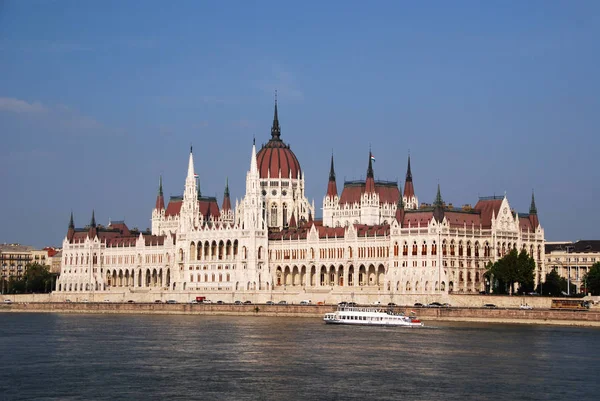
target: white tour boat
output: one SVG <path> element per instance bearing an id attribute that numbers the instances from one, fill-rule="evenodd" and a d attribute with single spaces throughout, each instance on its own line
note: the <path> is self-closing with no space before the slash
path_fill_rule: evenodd
<path id="1" fill-rule="evenodd" d="M 391 310 L 385 310 L 378 308 L 346 307 L 339 307 L 337 311 L 325 314 L 324 321 L 329 324 L 369 325 L 396 326 L 419 327 L 424 325 L 416 316 L 407 316 L 402 313 L 396 313 Z"/>

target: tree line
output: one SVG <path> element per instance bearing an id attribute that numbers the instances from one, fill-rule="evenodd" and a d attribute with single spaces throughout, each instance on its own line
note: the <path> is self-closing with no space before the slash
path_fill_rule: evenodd
<path id="1" fill-rule="evenodd" d="M 25 273 L 20 277 L 11 276 L 8 280 L 2 278 L 0 284 L 0 289 L 3 294 L 14 294 L 37 293 L 48 293 L 53 291 L 55 286 L 57 275 L 50 272 L 49 267 L 47 266 L 36 263 L 32 263 L 25 266 Z"/>
<path id="2" fill-rule="evenodd" d="M 519 253 L 516 249 L 512 249 L 507 255 L 493 263 L 489 263 L 486 268 L 487 270 L 484 276 L 489 284 L 488 291 L 498 294 L 507 294 L 512 295 L 514 291 L 519 294 L 524 294 L 534 292 L 542 295 L 555 296 L 561 296 L 568 293 L 574 295 L 578 292 L 576 285 L 559 275 L 557 271 L 553 269 L 545 275 L 545 279 L 534 288 L 535 284 L 534 276 L 536 264 L 534 259 L 524 250 Z M 581 296 L 590 293 L 593 295 L 600 295 L 600 262 L 596 262 L 583 278 L 584 287 Z"/>

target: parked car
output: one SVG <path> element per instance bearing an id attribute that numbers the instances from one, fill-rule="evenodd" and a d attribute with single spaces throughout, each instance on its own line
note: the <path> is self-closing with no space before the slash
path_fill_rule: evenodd
<path id="1" fill-rule="evenodd" d="M 520 309 L 527 310 L 532 310 L 533 308 L 533 307 L 527 304 L 521 304 L 520 307 Z"/>
<path id="2" fill-rule="evenodd" d="M 357 305 L 357 303 L 355 302 L 348 302 L 347 305 L 349 307 L 356 307 Z"/>
<path id="3" fill-rule="evenodd" d="M 438 308 L 442 307 L 442 304 L 438 302 L 433 302 L 429 304 L 426 306 L 434 308 Z"/>
<path id="4" fill-rule="evenodd" d="M 380 301 L 376 301 L 372 303 L 373 306 L 377 306 L 381 305 L 381 302 Z"/>
<path id="5" fill-rule="evenodd" d="M 300 305 L 311 305 L 312 301 L 311 303 L 311 300 L 302 300 L 300 303 Z"/>
<path id="6" fill-rule="evenodd" d="M 225 304 L 224 303 L 224 302 L 220 300 L 215 303 L 219 305 Z"/>
<path id="7" fill-rule="evenodd" d="M 12 300 L 8 299 L 6 299 L 5 298 L 4 303 L 11 304 L 12 302 Z"/>
<path id="8" fill-rule="evenodd" d="M 451 307 L 451 304 L 447 303 L 445 303 L 441 305 L 443 306 L 441 307 Z"/>
<path id="9" fill-rule="evenodd" d="M 498 307 L 494 304 L 488 303 L 489 304 L 484 304 L 483 307 L 486 308 L 496 308 Z"/>
<path id="10" fill-rule="evenodd" d="M 126 302 L 132 304 L 136 302 L 133 300 L 129 300 Z M 70 302 L 68 299 L 67 302 Z"/>
<path id="11" fill-rule="evenodd" d="M 274 305 L 274 302 L 272 301 L 268 301 L 267 300 L 266 305 Z"/>
<path id="12" fill-rule="evenodd" d="M 110 303 L 111 301 L 107 299 L 106 299 L 102 302 L 106 303 Z"/>
<path id="13" fill-rule="evenodd" d="M 175 304 L 178 302 L 175 300 L 167 300 L 166 303 L 169 304 Z"/>
<path id="14" fill-rule="evenodd" d="M 396 306 L 396 304 L 392 302 L 391 302 L 386 305 L 388 306 Z"/>
<path id="15" fill-rule="evenodd" d="M 206 299 L 204 300 L 200 303 L 207 304 L 212 304 L 212 301 L 210 300 L 206 300 Z"/>
<path id="16" fill-rule="evenodd" d="M 282 300 L 277 303 L 280 305 L 287 305 L 287 301 L 283 300 Z"/>
<path id="17" fill-rule="evenodd" d="M 193 299 L 188 302 L 191 304 L 199 304 L 197 303 L 199 302 L 194 299 Z M 156 300 L 155 302 L 157 302 Z"/>
<path id="18" fill-rule="evenodd" d="M 234 305 L 242 305 L 242 302 L 238 300 L 237 299 L 234 303 Z"/>
<path id="19" fill-rule="evenodd" d="M 249 300 L 247 300 L 243 302 L 245 303 L 243 304 L 251 304 L 253 303 Z"/>
<path id="20" fill-rule="evenodd" d="M 65 302 L 69 303 L 73 302 L 69 299 L 66 299 Z"/>
<path id="21" fill-rule="evenodd" d="M 348 302 L 344 301 L 342 301 L 338 303 L 338 306 L 343 307 L 347 306 L 348 304 Z"/>
<path id="22" fill-rule="evenodd" d="M 416 307 L 423 307 L 424 305 L 422 303 L 418 302 L 413 305 Z"/>

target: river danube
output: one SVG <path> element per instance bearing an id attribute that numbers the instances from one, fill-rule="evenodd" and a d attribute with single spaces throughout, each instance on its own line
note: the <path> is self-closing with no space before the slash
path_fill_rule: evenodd
<path id="1" fill-rule="evenodd" d="M 88 400 L 94 399 L 309 400 L 489 400 L 496 399 L 533 400 L 592 400 L 598 397 L 597 375 L 600 370 L 600 330 L 591 328 L 432 322 L 422 329 L 334 326 L 313 318 L 236 317 L 169 315 L 87 315 L 2 313 L 0 317 L 0 399 L 59 399 Z"/>

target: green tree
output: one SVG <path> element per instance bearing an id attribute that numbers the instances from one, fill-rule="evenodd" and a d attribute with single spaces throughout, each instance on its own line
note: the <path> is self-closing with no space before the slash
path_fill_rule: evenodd
<path id="1" fill-rule="evenodd" d="M 550 273 L 546 274 L 545 282 L 538 287 L 542 295 L 557 296 L 561 296 L 565 293 L 575 294 L 576 290 L 576 285 L 572 283 L 570 285 L 570 291 L 567 291 L 568 281 L 564 278 L 559 276 L 556 270 L 552 269 Z"/>
<path id="2" fill-rule="evenodd" d="M 584 282 L 586 286 L 586 293 L 588 292 L 594 295 L 600 295 L 600 262 L 595 262 L 592 266 L 588 272 L 584 276 Z"/>
<path id="3" fill-rule="evenodd" d="M 10 277 L 8 285 L 10 293 L 46 293 L 52 290 L 51 288 L 53 279 L 48 267 L 37 263 L 27 264 L 25 274 L 20 278 Z"/>
<path id="4" fill-rule="evenodd" d="M 513 249 L 502 258 L 492 264 L 488 264 L 485 276 L 490 281 L 491 289 L 496 293 L 507 293 L 511 295 L 515 284 L 519 282 L 519 287 L 521 291 L 532 290 L 534 281 L 535 262 L 524 249 L 519 255 L 516 249 Z"/>

